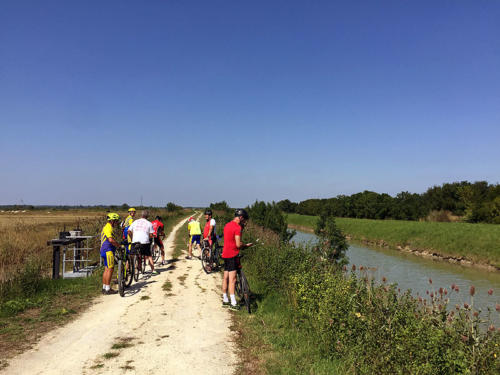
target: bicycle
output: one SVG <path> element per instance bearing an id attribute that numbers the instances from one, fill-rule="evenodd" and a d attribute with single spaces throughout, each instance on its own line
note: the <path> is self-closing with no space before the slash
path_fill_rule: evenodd
<path id="1" fill-rule="evenodd" d="M 207 240 L 203 240 L 203 246 L 201 250 L 201 257 L 200 255 L 203 270 L 208 274 L 212 272 L 212 250 Z"/>
<path id="2" fill-rule="evenodd" d="M 116 257 L 118 266 L 117 268 L 118 288 L 120 296 L 123 297 L 125 292 L 125 287 L 130 286 L 132 278 L 132 274 L 127 268 L 127 262 L 130 268 L 130 262 L 126 253 L 126 246 L 123 242 L 122 244 L 116 253 Z"/>
<path id="3" fill-rule="evenodd" d="M 140 255 L 137 248 L 136 249 L 136 244 L 132 244 L 131 246 L 129 258 L 129 264 L 131 265 L 130 274 L 131 274 L 133 279 L 137 282 L 139 278 L 140 270 L 140 261 L 141 263 Z"/>
<path id="4" fill-rule="evenodd" d="M 251 312 L 250 299 L 250 289 L 248 281 L 246 277 L 240 264 L 237 270 L 236 277 L 235 291 L 239 298 L 241 303 L 243 300 L 249 314 Z M 239 255 L 240 261 L 243 255 Z"/>

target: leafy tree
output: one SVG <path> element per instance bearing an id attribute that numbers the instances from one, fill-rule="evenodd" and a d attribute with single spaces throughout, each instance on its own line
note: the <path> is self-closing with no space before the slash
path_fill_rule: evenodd
<path id="1" fill-rule="evenodd" d="M 292 237 L 297 233 L 293 230 L 288 230 L 288 226 L 286 218 L 278 206 L 275 202 L 268 203 L 257 201 L 251 206 L 247 208 L 252 221 L 264 227 L 269 229 L 278 234 L 282 242 L 289 242 Z"/>
<path id="2" fill-rule="evenodd" d="M 317 248 L 323 258 L 335 263 L 340 266 L 347 264 L 348 260 L 345 254 L 349 247 L 345 236 L 336 224 L 335 219 L 332 215 L 322 214 L 320 216 L 315 229 L 315 233 L 319 238 L 319 243 Z"/>
<path id="3" fill-rule="evenodd" d="M 222 202 L 212 203 L 210 204 L 210 208 L 213 210 L 228 211 L 232 210 L 231 209 L 228 205 L 226 201 L 220 201 Z"/>
<path id="4" fill-rule="evenodd" d="M 277 205 L 280 210 L 287 213 L 295 213 L 297 209 L 298 204 L 287 199 L 277 202 Z"/>

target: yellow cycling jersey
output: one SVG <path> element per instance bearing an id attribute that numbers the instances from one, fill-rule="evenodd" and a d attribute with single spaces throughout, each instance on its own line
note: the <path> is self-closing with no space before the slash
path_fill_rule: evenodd
<path id="1" fill-rule="evenodd" d="M 195 235 L 201 235 L 201 230 L 200 223 L 197 221 L 191 221 L 188 225 L 189 234 L 192 236 Z"/>
<path id="2" fill-rule="evenodd" d="M 101 234 L 101 250 L 114 250 L 114 246 L 109 242 L 109 239 L 114 239 L 113 234 L 113 229 L 112 224 L 108 222 L 103 228 Z"/>
<path id="3" fill-rule="evenodd" d="M 133 220 L 132 216 L 129 215 L 124 221 L 123 225 L 124 227 L 128 227 L 132 224 Z"/>

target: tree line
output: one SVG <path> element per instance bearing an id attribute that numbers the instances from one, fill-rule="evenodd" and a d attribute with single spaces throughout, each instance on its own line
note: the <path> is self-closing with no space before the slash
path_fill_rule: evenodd
<path id="1" fill-rule="evenodd" d="M 485 181 L 472 182 L 466 181 L 446 183 L 428 188 L 426 192 L 421 194 L 404 191 L 399 193 L 394 197 L 388 194 L 365 191 L 351 195 L 340 195 L 334 198 L 320 199 L 309 199 L 296 203 L 287 199 L 278 202 L 277 206 L 284 212 L 308 215 L 315 215 L 325 214 L 340 217 L 379 219 L 413 220 L 428 219 L 436 221 L 450 221 L 454 216 L 464 221 L 476 223 L 480 222 L 500 224 L 500 184 L 490 184 Z"/>

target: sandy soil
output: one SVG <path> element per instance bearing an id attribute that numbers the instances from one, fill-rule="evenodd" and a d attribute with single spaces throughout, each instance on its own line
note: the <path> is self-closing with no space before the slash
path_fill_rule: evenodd
<path id="1" fill-rule="evenodd" d="M 218 274 L 207 275 L 203 272 L 199 259 L 187 260 L 183 256 L 166 266 L 159 266 L 160 275 L 151 276 L 147 273 L 129 288 L 123 298 L 117 295 L 99 297 L 91 308 L 71 323 L 46 335 L 34 348 L 10 360 L 10 365 L 0 373 L 4 374 L 61 374 L 65 373 L 84 374 L 233 374 L 237 361 L 233 334 L 230 330 L 230 311 L 221 308 L 220 286 L 221 280 Z M 167 258 L 171 260 L 175 233 L 185 224 L 184 219 L 173 230 L 165 242 Z M 163 288 L 169 281 L 172 288 L 168 291 Z"/>

